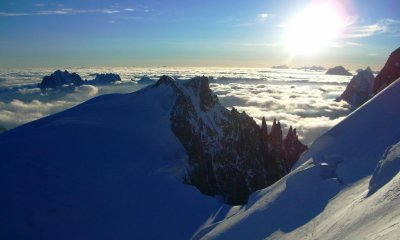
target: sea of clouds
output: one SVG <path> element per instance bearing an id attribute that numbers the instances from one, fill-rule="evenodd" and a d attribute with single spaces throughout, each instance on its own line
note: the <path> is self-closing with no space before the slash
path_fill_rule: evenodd
<path id="1" fill-rule="evenodd" d="M 343 101 L 339 102 L 335 100 L 344 90 L 351 77 L 341 76 L 329 76 L 321 72 L 290 69 L 286 70 L 274 69 L 184 68 L 170 68 L 166 67 L 146 68 L 89 68 L 67 69 L 71 72 L 76 72 L 81 75 L 83 79 L 93 79 L 95 73 L 116 73 L 120 75 L 123 81 L 119 83 L 98 86 L 86 85 L 75 87 L 66 86 L 58 90 L 42 90 L 37 87 L 43 76 L 51 74 L 55 69 L 0 70 L 0 125 L 7 129 L 11 129 L 17 126 L 61 111 L 76 105 L 96 96 L 109 93 L 126 93 L 136 91 L 146 85 L 137 83 L 141 77 L 147 76 L 154 80 L 165 74 L 183 80 L 202 75 L 209 76 L 211 81 L 210 87 L 218 96 L 222 104 L 228 108 L 234 107 L 247 113 L 259 123 L 264 115 L 267 121 L 270 126 L 274 118 L 280 121 L 286 132 L 290 124 L 297 129 L 300 137 L 306 144 L 310 144 L 320 135 L 347 116 L 350 112 L 350 106 Z"/>

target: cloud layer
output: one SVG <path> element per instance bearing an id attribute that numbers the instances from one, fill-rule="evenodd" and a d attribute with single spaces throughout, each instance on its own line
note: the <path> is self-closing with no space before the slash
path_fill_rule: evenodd
<path id="1" fill-rule="evenodd" d="M 249 84 L 243 83 L 213 84 L 212 87 L 217 93 L 221 102 L 228 107 L 234 107 L 242 111 L 245 111 L 260 123 L 262 117 L 266 117 L 267 124 L 271 124 L 274 118 L 278 119 L 286 129 L 291 125 L 297 128 L 303 141 L 308 144 L 321 134 L 344 118 L 349 112 L 349 105 L 343 102 L 338 102 L 334 100 L 342 93 L 344 87 L 342 84 L 334 85 L 328 85 L 322 84 L 318 85 L 302 84 L 271 84 L 266 81 L 258 84 L 253 83 Z"/>
<path id="2" fill-rule="evenodd" d="M 386 33 L 391 34 L 396 34 L 400 33 L 400 20 L 391 19 L 385 18 L 386 19 L 381 19 L 375 23 L 367 25 L 356 25 L 355 21 L 348 26 L 347 30 L 344 35 L 344 38 L 362 38 L 369 37 L 374 35 Z"/>
<path id="3" fill-rule="evenodd" d="M 222 104 L 229 108 L 235 107 L 241 111 L 245 111 L 259 123 L 264 115 L 270 125 L 274 118 L 280 120 L 286 131 L 290 125 L 297 128 L 300 136 L 306 144 L 310 144 L 315 138 L 340 121 L 350 112 L 349 107 L 346 103 L 334 101 L 342 92 L 351 77 L 333 76 L 328 76 L 321 72 L 308 72 L 301 70 L 239 69 L 231 69 L 173 68 L 140 68 L 132 69 L 120 68 L 118 69 L 76 69 L 83 78 L 90 79 L 94 73 L 107 72 L 119 73 L 123 81 L 121 84 L 114 84 L 103 86 L 84 85 L 76 88 L 66 87 L 60 90 L 51 90 L 41 91 L 34 83 L 40 82 L 40 76 L 46 75 L 53 70 L 48 70 L 32 72 L 26 71 L 1 73 L 0 92 L 0 124 L 9 129 L 21 124 L 64 110 L 100 94 L 120 92 L 122 93 L 131 92 L 139 89 L 144 86 L 136 83 L 144 74 L 155 80 L 161 75 L 167 74 L 183 80 L 200 75 L 212 76 L 211 87 L 218 96 Z M 30 84 L 21 85 L 22 82 Z"/>
<path id="4" fill-rule="evenodd" d="M 99 8 L 85 9 L 69 8 L 62 5 L 52 6 L 48 6 L 43 3 L 35 4 L 36 9 L 32 9 L 31 11 L 19 12 L 3 12 L 5 11 L 0 12 L 0 17 L 13 17 L 24 16 L 47 15 L 69 15 L 92 14 L 115 14 L 122 13 L 143 12 L 149 12 L 149 8 L 145 6 L 139 6 L 136 8 L 131 7 L 127 7 L 113 6 L 109 8 Z"/>

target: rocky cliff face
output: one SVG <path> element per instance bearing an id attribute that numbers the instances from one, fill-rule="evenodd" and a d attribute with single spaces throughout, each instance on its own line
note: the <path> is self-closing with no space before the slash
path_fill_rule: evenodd
<path id="1" fill-rule="evenodd" d="M 85 84 L 96 85 L 102 85 L 117 82 L 121 82 L 122 80 L 118 74 L 111 73 L 107 73 L 95 74 L 95 79 L 89 80 L 83 80 L 79 74 L 75 73 L 69 73 L 66 69 L 65 71 L 57 70 L 55 72 L 48 76 L 43 77 L 42 82 L 37 85 L 42 89 L 60 89 L 63 85 L 67 85 L 80 86 Z"/>
<path id="2" fill-rule="evenodd" d="M 195 186 L 203 193 L 209 195 L 218 195 L 223 196 L 225 202 L 232 204 L 242 204 L 246 202 L 250 193 L 270 185 L 289 172 L 291 167 L 301 153 L 308 148 L 297 139 L 296 130 L 289 129 L 287 137 L 283 139 L 280 123 L 275 121 L 269 134 L 264 118 L 261 127 L 249 116 L 244 112 L 240 113 L 234 108 L 230 111 L 223 107 L 214 93 L 210 89 L 207 77 L 198 77 L 188 81 L 177 82 L 170 77 L 164 76 L 152 87 L 157 87 L 165 84 L 171 86 L 177 94 L 177 99 L 170 114 L 171 126 L 173 131 L 185 148 L 189 157 L 187 174 L 184 182 Z"/>
<path id="3" fill-rule="evenodd" d="M 84 82 L 80 76 L 76 73 L 70 73 L 67 71 L 62 72 L 61 70 L 58 70 L 48 76 L 43 77 L 42 82 L 38 86 L 42 89 L 53 88 L 58 88 L 66 84 L 70 85 L 71 84 L 75 86 L 79 86 L 83 84 L 84 84 Z"/>
<path id="4" fill-rule="evenodd" d="M 396 80 L 400 77 L 400 47 L 390 54 L 390 55 L 385 65 L 375 79 L 373 92 L 376 94 Z"/>
<path id="5" fill-rule="evenodd" d="M 359 71 L 356 76 L 353 77 L 348 85 L 345 90 L 339 98 L 348 102 L 351 106 L 357 107 L 361 105 L 371 98 L 373 95 L 374 76 L 371 69 L 369 67 L 364 70 Z"/>

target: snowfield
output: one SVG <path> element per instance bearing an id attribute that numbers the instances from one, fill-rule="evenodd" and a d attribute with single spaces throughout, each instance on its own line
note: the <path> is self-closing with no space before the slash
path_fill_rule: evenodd
<path id="1" fill-rule="evenodd" d="M 182 177 L 186 167 L 186 152 L 170 129 L 170 110 L 176 98 L 170 88 L 159 87 L 154 89 L 146 89 L 130 94 L 116 94 L 100 96 L 66 111 L 30 123 L 0 135 L 0 239 L 162 239 L 166 237 L 170 239 L 189 239 L 196 230 L 204 223 L 220 219 L 229 209 L 214 198 L 204 196 L 194 187 L 182 184 Z"/>
<path id="2" fill-rule="evenodd" d="M 397 81 L 364 105 L 315 141 L 308 151 L 304 153 L 292 172 L 275 184 L 252 195 L 248 204 L 236 214 L 218 223 L 207 226 L 194 237 L 194 239 L 375 239 L 397 239 L 400 235 L 400 127 L 400 103 L 399 99 L 400 87 L 400 81 Z"/>

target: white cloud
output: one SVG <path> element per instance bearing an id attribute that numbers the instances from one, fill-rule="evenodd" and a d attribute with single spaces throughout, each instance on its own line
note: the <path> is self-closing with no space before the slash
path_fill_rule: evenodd
<path id="1" fill-rule="evenodd" d="M 21 124 L 38 119 L 39 118 L 58 112 L 64 109 L 72 106 L 72 104 L 68 102 L 64 101 L 60 101 L 44 102 L 37 100 L 27 101 L 23 101 L 15 99 L 8 103 L 4 102 L 0 102 L 0 124 L 9 129 Z"/>
<path id="2" fill-rule="evenodd" d="M 274 72 L 273 70 L 227 69 L 200 69 L 196 68 L 180 69 L 172 69 L 166 68 L 161 70 L 166 74 L 177 76 L 181 79 L 188 79 L 196 75 L 213 76 L 216 82 L 209 85 L 218 96 L 222 104 L 229 108 L 234 107 L 241 111 L 245 111 L 259 123 L 264 115 L 266 117 L 269 128 L 274 118 L 279 119 L 287 132 L 289 125 L 297 128 L 301 139 L 307 144 L 311 143 L 314 139 L 346 116 L 350 111 L 349 105 L 335 100 L 345 88 L 350 78 L 339 76 L 327 76 L 322 73 L 318 74 Z M 137 90 L 140 86 L 129 79 L 139 80 L 141 76 L 147 75 L 157 79 L 161 71 L 158 67 L 153 69 L 130 68 L 116 69 L 81 69 L 75 70 L 84 78 L 91 79 L 94 72 L 111 72 L 119 73 L 124 81 L 124 84 L 99 86 L 86 85 L 74 88 L 70 87 L 60 90 L 50 90 L 42 91 L 35 86 L 42 76 L 46 75 L 50 72 L 22 72 L 15 75 L 7 74 L 2 85 L 14 80 L 16 85 L 25 84 L 29 81 L 30 86 L 11 88 L 10 92 L 4 91 L 0 92 L 0 124 L 8 129 L 16 126 L 66 109 L 100 94 L 120 92 L 124 93 Z M 22 76 L 33 76 L 22 81 Z"/>
<path id="3" fill-rule="evenodd" d="M 38 11 L 26 12 L 0 12 L 0 17 L 11 17 L 24 16 L 45 15 L 73 15 L 93 13 L 114 14 L 116 14 L 124 12 L 132 12 L 136 10 L 132 8 L 117 8 L 95 9 L 80 9 L 66 8 L 62 5 L 61 5 L 56 9 L 42 10 Z M 148 11 L 147 7 L 141 11 L 144 12 L 148 12 Z M 41 5 L 39 6 L 41 7 L 45 7 L 45 5 Z M 39 7 L 38 5 L 34 5 L 38 7 Z"/>
<path id="4" fill-rule="evenodd" d="M 23 95 L 28 94 L 40 94 L 41 92 L 40 88 L 22 88 L 17 90 L 18 93 Z"/>
<path id="5" fill-rule="evenodd" d="M 362 44 L 355 42 L 349 42 L 351 41 L 347 42 L 344 44 L 351 46 L 359 46 Z"/>
<path id="6" fill-rule="evenodd" d="M 89 96 L 94 96 L 98 94 L 98 88 L 92 85 L 84 85 L 77 87 L 74 89 L 75 93 L 81 94 Z"/>
<path id="7" fill-rule="evenodd" d="M 268 19 L 270 15 L 266 13 L 260 13 L 262 14 L 258 14 L 257 17 L 260 21 L 266 21 L 267 19 L 267 17 Z"/>
<path id="8" fill-rule="evenodd" d="M 121 12 L 118 10 L 105 9 L 101 10 L 101 11 L 107 14 L 112 14 Z"/>
<path id="9" fill-rule="evenodd" d="M 4 12 L 0 12 L 0 16 L 7 17 L 23 16 L 31 15 L 33 14 L 27 13 L 18 13 Z"/>
<path id="10" fill-rule="evenodd" d="M 246 81 L 236 82 L 235 81 L 227 82 L 216 83 L 211 85 L 212 89 L 217 93 L 222 104 L 229 108 L 235 107 L 240 111 L 245 111 L 260 124 L 262 117 L 266 117 L 268 126 L 270 126 L 274 118 L 278 119 L 285 128 L 285 133 L 290 125 L 298 129 L 300 137 L 306 144 L 310 144 L 317 137 L 334 125 L 350 112 L 350 107 L 347 103 L 334 101 L 344 89 L 346 85 L 339 82 L 332 78 L 323 76 L 328 84 L 319 82 L 318 76 L 312 77 L 303 82 L 298 75 L 292 83 L 293 76 L 271 76 L 272 81 L 257 81 L 246 83 Z"/>
<path id="11" fill-rule="evenodd" d="M 390 19 L 382 19 L 377 22 L 373 24 L 357 26 L 355 22 L 351 23 L 347 28 L 347 30 L 344 35 L 344 38 L 362 38 L 369 37 L 374 35 L 386 33 L 390 33 L 394 34 L 400 32 L 400 20 Z"/>
<path id="12" fill-rule="evenodd" d="M 58 10 L 52 10 L 40 11 L 36 14 L 39 15 L 61 15 L 70 14 L 74 14 L 74 13 L 73 9 L 62 9 Z"/>

